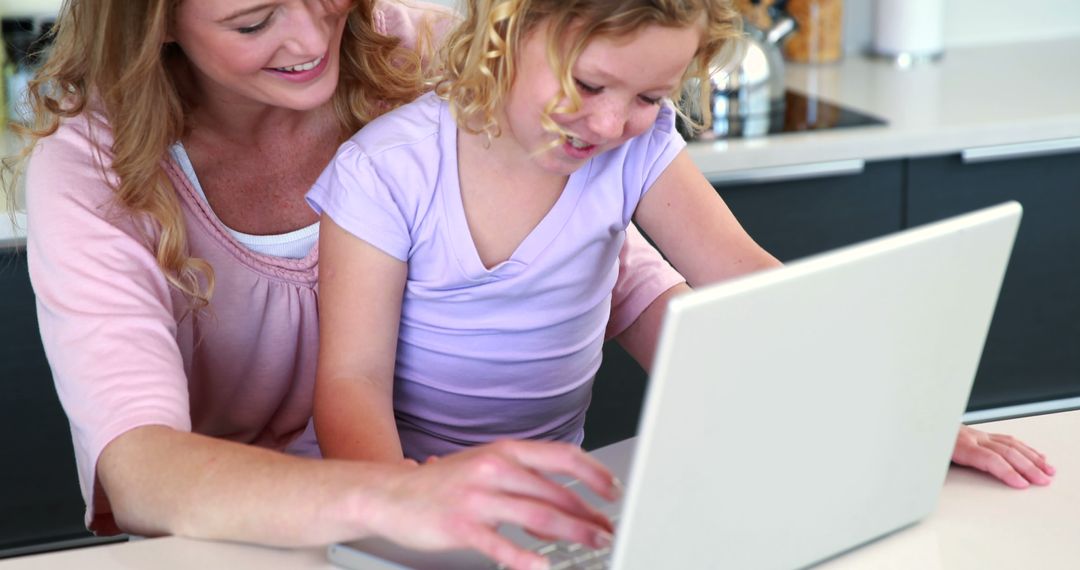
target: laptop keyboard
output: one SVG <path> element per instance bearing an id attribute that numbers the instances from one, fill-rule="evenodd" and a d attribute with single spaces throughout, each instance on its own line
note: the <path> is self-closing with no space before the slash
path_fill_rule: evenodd
<path id="1" fill-rule="evenodd" d="M 576 543 L 559 542 L 546 544 L 533 550 L 549 559 L 550 570 L 605 570 L 610 568 L 612 549 L 608 547 L 599 549 L 593 549 Z M 497 565 L 495 570 L 507 570 L 506 565 Z"/>
<path id="2" fill-rule="evenodd" d="M 550 566 L 550 570 L 605 570 L 611 568 L 612 547 L 594 549 L 578 543 L 559 541 L 542 545 L 532 550 L 548 559 Z M 497 565 L 496 570 L 507 570 L 505 565 Z M 611 517 L 612 522 L 617 523 L 619 516 Z"/>
<path id="3" fill-rule="evenodd" d="M 599 549 L 591 549 L 580 544 L 559 542 L 545 545 L 535 551 L 548 558 L 550 565 L 550 570 L 604 570 L 610 568 L 612 548 L 608 547 Z"/>

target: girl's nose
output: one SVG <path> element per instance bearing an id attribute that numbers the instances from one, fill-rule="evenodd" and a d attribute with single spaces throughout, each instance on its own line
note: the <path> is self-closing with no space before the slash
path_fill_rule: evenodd
<path id="1" fill-rule="evenodd" d="M 610 102 L 596 108 L 590 115 L 587 124 L 594 135 L 601 138 L 606 142 L 620 139 L 625 133 L 628 120 L 628 114 L 625 106 L 614 102 Z"/>

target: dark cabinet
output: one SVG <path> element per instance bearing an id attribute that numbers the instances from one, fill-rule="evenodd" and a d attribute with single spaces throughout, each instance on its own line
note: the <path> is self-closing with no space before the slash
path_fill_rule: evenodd
<path id="1" fill-rule="evenodd" d="M 0 251 L 0 376 L 4 388 L 0 393 L 0 446 L 5 456 L 0 480 L 0 558 L 7 553 L 28 551 L 33 545 L 90 537 L 83 525 L 83 503 L 78 487 L 69 425 L 59 403 L 39 338 L 34 300 L 27 275 L 25 253 L 13 250 Z"/>
<path id="2" fill-rule="evenodd" d="M 718 185 L 717 190 L 748 233 L 765 249 L 784 262 L 859 242 L 901 230 L 903 221 L 902 161 L 866 163 L 864 170 L 858 174 L 807 179 L 732 185 Z"/>
<path id="3" fill-rule="evenodd" d="M 1080 158 L 1080 152 L 1067 154 L 965 164 L 960 155 L 915 159 L 908 162 L 908 224 L 916 225 L 1009 200 L 1018 200 L 1025 210 L 972 393 L 969 410 L 1080 396 L 1080 295 Z"/>
<path id="4" fill-rule="evenodd" d="M 784 262 L 898 231 L 902 228 L 903 195 L 902 188 L 903 160 L 869 163 L 855 174 L 791 180 L 717 185 L 717 190 L 746 230 L 760 245 Z M 591 449 L 635 435 L 647 378 L 643 370 L 615 342 L 609 342 L 604 351 L 604 360 L 595 382 L 592 402 L 586 418 L 585 447 Z"/>

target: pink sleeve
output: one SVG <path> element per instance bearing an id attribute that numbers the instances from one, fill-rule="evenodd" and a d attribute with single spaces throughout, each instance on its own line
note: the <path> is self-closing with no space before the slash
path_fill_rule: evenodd
<path id="1" fill-rule="evenodd" d="M 70 422 L 81 489 L 87 504 L 86 523 L 90 528 L 106 532 L 112 528 L 108 502 L 96 484 L 96 463 L 103 448 L 117 436 L 137 426 L 157 424 L 190 431 L 190 420 L 186 376 L 175 338 L 176 324 L 169 287 L 133 218 L 115 205 L 91 145 L 92 136 L 100 139 L 107 150 L 107 128 L 81 118 L 65 122 L 55 134 L 39 142 L 29 165 L 27 176 L 28 224 L 28 263 L 36 299 L 41 335 L 58 394 Z"/>
<path id="2" fill-rule="evenodd" d="M 437 47 L 450 29 L 458 20 L 453 11 L 444 6 L 431 3 L 395 0 L 381 0 L 376 3 L 373 13 L 375 28 L 379 33 L 400 38 L 403 46 L 413 50 L 417 48 L 418 39 L 423 39 L 422 44 L 429 48 Z"/>
<path id="3" fill-rule="evenodd" d="M 616 336 L 629 327 L 654 300 L 667 290 L 685 280 L 644 238 L 632 223 L 627 229 L 625 242 L 620 252 L 618 281 L 613 289 L 611 315 L 606 333 L 608 339 Z"/>

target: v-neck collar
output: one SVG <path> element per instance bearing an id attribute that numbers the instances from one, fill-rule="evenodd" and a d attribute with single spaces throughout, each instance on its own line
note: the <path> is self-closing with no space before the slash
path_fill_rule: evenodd
<path id="1" fill-rule="evenodd" d="M 584 191 L 593 162 L 592 159 L 570 175 L 556 202 L 542 219 L 525 237 L 508 259 L 490 268 L 485 267 L 480 257 L 467 222 L 461 192 L 457 140 L 458 129 L 447 104 L 440 100 L 439 131 L 441 154 L 440 172 L 445 173 L 445 177 L 441 177 L 438 191 L 441 196 L 453 250 L 465 275 L 472 280 L 487 281 L 515 276 L 525 270 L 542 252 L 546 250 L 560 233 L 573 214 Z"/>

